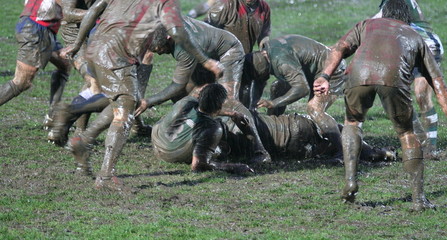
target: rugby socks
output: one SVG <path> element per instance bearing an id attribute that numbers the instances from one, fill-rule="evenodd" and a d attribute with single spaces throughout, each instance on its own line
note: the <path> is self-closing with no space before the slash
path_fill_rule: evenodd
<path id="1" fill-rule="evenodd" d="M 347 202 L 354 202 L 356 194 L 358 190 L 357 175 L 357 167 L 360 155 L 362 143 L 362 129 L 356 126 L 350 125 L 345 125 L 342 132 L 343 154 L 344 158 L 345 174 L 345 185 L 342 194 L 342 199 Z"/>
<path id="2" fill-rule="evenodd" d="M 69 75 L 66 73 L 57 70 L 52 73 L 51 80 L 50 99 L 50 105 L 54 106 L 53 105 L 61 100 L 63 91 L 65 87 Z"/>
<path id="3" fill-rule="evenodd" d="M 21 92 L 17 85 L 16 86 L 12 80 L 9 81 L 0 86 L 0 106 L 7 102 L 13 98 L 19 95 Z"/>
<path id="4" fill-rule="evenodd" d="M 414 110 L 413 113 L 413 119 L 412 117 L 413 125 L 413 130 L 419 141 L 422 145 L 424 145 L 426 140 L 427 140 L 427 134 L 424 129 L 418 117 L 416 112 Z"/>
<path id="5" fill-rule="evenodd" d="M 437 138 L 437 137 L 438 116 L 435 109 L 434 107 L 432 108 L 426 112 L 422 112 L 421 114 L 421 118 L 423 126 L 427 134 L 427 140 L 426 145 L 431 145 L 429 150 L 433 151 L 436 150 Z"/>

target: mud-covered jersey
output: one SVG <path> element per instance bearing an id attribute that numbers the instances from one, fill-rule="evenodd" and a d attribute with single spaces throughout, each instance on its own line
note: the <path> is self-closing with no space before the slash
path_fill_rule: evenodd
<path id="1" fill-rule="evenodd" d="M 296 159 L 303 159 L 313 157 L 324 152 L 320 148 L 323 142 L 327 144 L 327 140 L 322 137 L 320 129 L 309 116 L 305 115 L 297 114 L 274 116 L 270 116 L 253 113 L 256 127 L 262 142 L 267 151 L 272 155 L 284 158 L 290 157 Z M 226 140 L 231 149 L 230 154 L 235 157 L 249 157 L 253 154 L 252 143 L 248 140 L 231 120 L 223 118 L 228 128 L 226 132 Z"/>
<path id="2" fill-rule="evenodd" d="M 241 132 L 229 117 L 221 117 L 223 121 L 213 119 L 197 111 L 198 102 L 196 98 L 188 96 L 175 103 L 172 110 L 154 125 L 151 137 L 154 147 L 159 152 L 163 152 L 159 155 L 171 159 L 163 159 L 169 161 L 176 158 L 174 162 L 186 162 L 191 160 L 193 149 L 193 133 L 195 129 L 195 143 L 213 138 L 215 131 L 206 131 L 207 128 L 223 130 L 221 144 L 226 143 L 230 150 L 224 153 L 236 158 L 239 157 L 250 157 L 254 152 L 252 148 L 253 146 L 250 139 Z M 322 137 L 321 132 L 310 116 L 297 114 L 274 116 L 266 116 L 253 113 L 256 127 L 260 136 L 261 140 L 267 151 L 271 154 L 283 157 L 290 156 L 297 159 L 302 159 L 316 156 L 318 154 L 322 154 L 322 150 L 318 148 L 322 142 L 328 142 Z M 216 149 L 208 149 L 208 153 L 213 153 Z M 225 147 L 218 151 L 224 151 Z M 212 133 L 210 136 L 203 135 Z M 205 147 L 210 144 L 204 144 Z"/>
<path id="3" fill-rule="evenodd" d="M 292 87 L 301 85 L 307 81 L 309 87 L 313 86 L 313 82 L 316 77 L 323 70 L 325 61 L 330 51 L 328 47 L 319 42 L 301 35 L 285 35 L 280 37 L 270 40 L 268 49 L 267 49 L 270 62 L 270 73 L 279 79 L 288 82 Z M 343 76 L 346 65 L 343 60 L 342 62 L 332 76 L 331 80 L 339 79 Z"/>
<path id="4" fill-rule="evenodd" d="M 239 82 L 239 79 L 232 79 L 237 76 L 232 72 L 228 72 L 231 68 L 234 62 L 240 62 L 244 57 L 244 53 L 239 40 L 232 33 L 214 27 L 201 21 L 188 17 L 184 17 L 184 25 L 189 33 L 195 40 L 205 54 L 210 58 L 217 60 L 219 60 L 224 67 L 223 81 L 227 82 L 233 80 Z M 183 84 L 187 83 L 191 78 L 198 65 L 197 59 L 195 58 L 179 45 L 176 43 L 173 55 L 177 62 L 174 74 L 174 80 L 176 83 Z M 202 84 L 196 82 L 197 86 Z"/>
<path id="5" fill-rule="evenodd" d="M 410 86 L 412 82 L 412 71 L 415 66 L 420 66 L 421 71 L 427 79 L 437 78 L 442 76 L 439 68 L 433 56 L 420 35 L 407 24 L 398 20 L 386 18 L 378 18 L 376 19 L 368 19 L 360 22 L 339 40 L 348 44 L 348 50 L 344 57 L 347 57 L 355 53 L 346 71 L 348 76 L 345 87 L 347 89 L 357 86 L 364 85 L 381 85 L 400 88 L 410 91 Z"/>
<path id="6" fill-rule="evenodd" d="M 228 31 L 234 34 L 242 43 L 245 53 L 251 53 L 256 42 L 259 44 L 261 40 L 270 35 L 271 29 L 270 8 L 266 1 L 262 0 L 259 0 L 258 5 L 253 9 L 248 6 L 247 5 L 244 0 L 219 0 L 209 9 L 206 21 L 214 26 Z"/>
<path id="7" fill-rule="evenodd" d="M 181 17 L 179 3 L 175 0 L 110 0 L 106 8 L 102 14 L 96 32 L 89 42 L 87 53 L 87 57 L 93 62 L 101 66 L 111 70 L 126 67 L 137 63 L 152 43 L 153 34 L 157 27 L 161 24 L 168 30 L 177 27 L 184 27 Z"/>
<path id="8" fill-rule="evenodd" d="M 197 110 L 198 102 L 196 98 L 187 96 L 174 104 L 172 111 L 171 111 L 156 123 L 158 131 L 153 131 L 151 137 L 153 144 L 164 152 L 171 152 L 183 148 L 187 145 L 192 145 L 192 131 L 198 119 Z"/>
<path id="9" fill-rule="evenodd" d="M 62 15 L 62 9 L 60 5 L 54 0 L 25 0 L 25 5 L 24 9 L 19 17 L 24 17 L 24 16 L 28 17 L 35 22 L 41 25 L 50 29 L 55 33 L 57 33 L 59 29 L 61 23 Z"/>

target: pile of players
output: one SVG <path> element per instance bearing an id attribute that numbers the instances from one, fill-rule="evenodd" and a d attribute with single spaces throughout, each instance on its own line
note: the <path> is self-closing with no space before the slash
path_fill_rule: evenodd
<path id="1" fill-rule="evenodd" d="M 189 12 L 190 17 L 181 15 L 178 2 L 174 0 L 131 0 L 127 1 L 107 0 L 27 0 L 16 29 L 16 35 L 19 45 L 14 79 L 0 86 L 0 106 L 30 87 L 36 72 L 50 61 L 58 68 L 51 76 L 50 110 L 43 122 L 49 131 L 48 139 L 58 145 L 68 147 L 75 157 L 78 171 L 83 174 L 92 175 L 89 158 L 91 148 L 97 136 L 107 128 L 104 158 L 100 172 L 96 176 L 95 187 L 124 191 L 129 190 L 116 175 L 115 167 L 130 131 L 150 136 L 156 156 L 164 161 L 189 163 L 193 171 L 218 170 L 239 173 L 254 172 L 249 165 L 272 161 L 272 157 L 302 159 L 325 155 L 332 159 L 343 161 L 345 169 L 345 186 L 341 194 L 344 201 L 353 202 L 358 191 L 357 166 L 360 159 L 378 160 L 395 159 L 395 151 L 373 148 L 362 140 L 362 123 L 377 94 L 401 141 L 403 169 L 411 175 L 413 209 L 420 210 L 434 206 L 423 196 L 423 159 L 436 157 L 437 117 L 432 100 L 433 90 L 443 111 L 447 115 L 447 92 L 439 66 L 443 50 L 439 39 L 425 20 L 415 0 L 383 0 L 378 14 L 372 18 L 359 22 L 331 48 L 307 37 L 293 34 L 270 39 L 270 7 L 265 0 L 210 0 Z M 172 55 L 177 63 L 171 84 L 160 92 L 145 98 L 145 91 L 152 68 L 153 53 Z M 79 95 L 69 104 L 59 102 L 72 65 L 84 77 L 85 83 Z M 147 109 L 170 100 L 174 102 L 171 111 L 152 127 L 144 124 L 141 114 Z M 337 123 L 326 111 L 339 95 L 344 95 L 346 110 L 344 126 Z M 284 115 L 286 106 L 308 96 L 307 115 L 295 114 Z M 421 108 L 422 125 L 413 109 L 411 91 L 413 81 L 415 85 L 416 100 Z M 277 78 L 271 85 L 270 99 L 260 99 L 271 74 Z M 59 28 L 67 47 L 62 49 L 56 38 Z M 245 163 L 228 163 L 227 158 L 245 159 Z M 93 122 L 88 123 L 89 113 L 100 113 Z M 76 121 L 76 131 L 69 140 L 69 130 Z M 255 109 L 266 107 L 268 115 L 258 114 Z M 352 59 L 348 67 L 343 59 L 352 55 Z M 193 18 L 206 13 L 204 22 Z M 256 43 L 260 51 L 252 51 Z"/>

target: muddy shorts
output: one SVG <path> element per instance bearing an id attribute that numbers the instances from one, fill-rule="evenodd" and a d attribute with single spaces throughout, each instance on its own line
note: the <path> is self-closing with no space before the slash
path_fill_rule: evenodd
<path id="1" fill-rule="evenodd" d="M 62 45 L 57 41 L 56 36 L 50 29 L 39 24 L 33 21 L 28 17 L 21 17 L 16 25 L 16 37 L 18 44 L 17 60 L 26 64 L 33 66 L 37 68 L 45 68 L 51 57 L 53 51 L 56 51 L 62 48 Z"/>
<path id="2" fill-rule="evenodd" d="M 392 122 L 395 129 L 398 134 L 401 134 L 408 131 L 413 131 L 412 117 L 413 113 L 413 108 L 411 94 L 409 91 L 400 88 L 377 85 L 373 85 L 369 86 L 359 86 L 344 90 L 345 95 L 346 117 L 349 121 L 353 121 L 364 122 L 367 111 L 373 106 L 376 94 L 379 95 L 382 105 L 388 117 Z"/>
<path id="3" fill-rule="evenodd" d="M 136 65 L 132 65 L 112 70 L 99 65 L 92 62 L 93 61 L 87 60 L 88 64 L 89 74 L 96 79 L 99 83 L 101 87 L 102 91 L 107 97 L 113 101 L 117 99 L 118 96 L 123 95 L 131 96 L 136 103 L 138 100 L 138 82 L 136 74 L 137 70 Z"/>

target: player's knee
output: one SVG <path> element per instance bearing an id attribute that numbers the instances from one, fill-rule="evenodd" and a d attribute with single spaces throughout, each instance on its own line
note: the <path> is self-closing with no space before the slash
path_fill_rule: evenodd
<path id="1" fill-rule="evenodd" d="M 19 91 L 22 92 L 28 89 L 32 86 L 32 80 L 34 79 L 36 72 L 30 71 L 26 71 L 24 72 L 16 73 L 15 78 L 14 76 L 13 82 L 16 86 Z"/>

